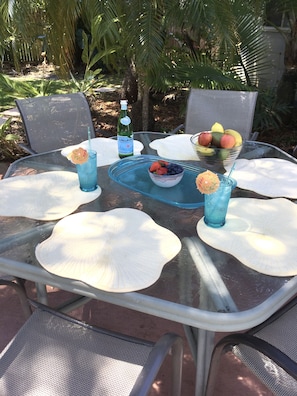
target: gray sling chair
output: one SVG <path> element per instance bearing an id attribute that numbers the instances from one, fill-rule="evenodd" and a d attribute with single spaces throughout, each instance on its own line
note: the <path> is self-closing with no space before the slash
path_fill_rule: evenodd
<path id="1" fill-rule="evenodd" d="M 225 129 L 234 129 L 241 133 L 242 137 L 246 140 L 257 140 L 258 132 L 252 132 L 253 121 L 258 92 L 244 91 L 212 90 L 196 89 L 192 88 L 190 92 L 187 104 L 186 117 L 185 124 L 178 125 L 171 133 L 177 133 L 180 129 L 185 128 L 185 133 L 190 134 L 194 134 L 203 131 L 208 131 L 215 122 L 221 123 Z"/>
<path id="2" fill-rule="evenodd" d="M 93 396 L 144 396 L 148 394 L 163 362 L 166 357 L 171 353 L 172 371 L 169 379 L 173 382 L 171 395 L 178 396 L 181 391 L 181 385 L 183 350 L 183 344 L 180 336 L 170 333 L 165 334 L 155 343 L 146 341 L 94 327 L 53 310 L 45 306 L 32 302 L 35 309 L 31 316 L 4 350 L 0 357 L 0 395 L 5 396 L 18 396 L 22 395 L 39 396 L 47 393 L 53 396 Z"/>
<path id="3" fill-rule="evenodd" d="M 19 144 L 20 147 L 29 154 L 33 154 L 51 151 L 66 147 L 66 146 L 78 144 L 88 139 L 88 129 L 91 139 L 95 137 L 91 114 L 87 99 L 83 93 L 70 93 L 68 94 L 61 94 L 22 99 L 16 99 L 15 101 L 20 113 L 27 139 L 27 145 Z M 59 307 L 62 311 L 67 312 L 72 310 L 90 300 L 91 299 L 79 296 Z M 43 286 L 37 284 L 39 293 L 44 294 Z M 42 302 L 46 302 L 44 297 Z"/>
<path id="4" fill-rule="evenodd" d="M 243 334 L 232 334 L 225 337 L 219 341 L 214 350 L 209 375 L 207 391 L 206 396 L 212 396 L 220 363 L 220 359 L 225 353 L 230 352 L 239 358 L 261 381 L 269 389 L 276 395 L 285 396 L 297 395 L 297 299 L 296 297 L 287 304 L 262 324 L 254 328 Z M 232 373 L 230 370 L 230 377 Z"/>
<path id="5" fill-rule="evenodd" d="M 58 149 L 71 145 L 79 144 L 83 141 L 88 139 L 88 127 L 92 139 L 95 135 L 89 105 L 83 93 L 71 93 L 69 94 L 62 94 L 22 99 L 15 100 L 18 109 L 19 109 L 27 139 L 27 145 L 19 144 L 23 149 L 30 154 L 40 153 Z"/>

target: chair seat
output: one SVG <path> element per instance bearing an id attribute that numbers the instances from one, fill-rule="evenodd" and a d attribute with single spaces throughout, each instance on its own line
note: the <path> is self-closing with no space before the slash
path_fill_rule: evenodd
<path id="1" fill-rule="evenodd" d="M 1 356 L 0 365 L 1 378 L 0 383 L 0 394 L 16 396 L 24 395 L 37 396 L 45 395 L 56 396 L 81 396 L 102 395 L 115 396 L 147 393 L 133 393 L 132 391 L 137 380 L 144 375 L 143 368 L 150 359 L 156 345 L 153 343 L 128 337 L 89 326 L 74 319 L 59 313 L 38 308 L 3 352 Z M 174 342 L 177 337 L 167 336 Z"/>

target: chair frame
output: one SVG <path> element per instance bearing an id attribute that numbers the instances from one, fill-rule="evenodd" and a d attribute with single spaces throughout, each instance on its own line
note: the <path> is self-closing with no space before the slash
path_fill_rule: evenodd
<path id="1" fill-rule="evenodd" d="M 244 333 L 237 333 L 226 336 L 219 341 L 215 347 L 212 356 L 208 380 L 206 396 L 210 396 L 214 393 L 215 382 L 220 364 L 221 357 L 228 352 L 232 352 L 233 348 L 238 345 L 245 345 L 266 356 L 275 363 L 290 376 L 297 381 L 297 363 L 276 347 L 272 345 L 268 342 L 256 336 L 257 333 L 281 318 L 286 313 L 297 304 L 297 296 L 288 303 L 269 318 L 261 324 Z M 266 385 L 264 381 L 258 379 Z"/>

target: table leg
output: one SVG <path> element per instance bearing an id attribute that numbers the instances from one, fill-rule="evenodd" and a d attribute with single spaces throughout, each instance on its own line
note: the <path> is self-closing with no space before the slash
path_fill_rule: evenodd
<path id="1" fill-rule="evenodd" d="M 36 290 L 37 294 L 37 301 L 45 305 L 48 305 L 48 297 L 46 287 L 46 285 L 38 283 L 35 283 Z"/>
<path id="2" fill-rule="evenodd" d="M 210 364 L 211 356 L 214 345 L 214 332 L 202 329 L 198 329 L 197 348 L 197 360 L 196 381 L 195 396 L 204 396 L 206 388 L 208 375 Z"/>
<path id="3" fill-rule="evenodd" d="M 195 396 L 204 396 L 206 388 L 209 369 L 211 357 L 214 346 L 214 337 L 215 333 L 212 331 L 201 329 L 197 329 L 197 360 L 196 381 Z M 208 292 L 208 285 L 204 283 L 202 278 L 200 286 L 200 299 L 199 308 L 207 310 L 213 310 L 213 302 Z"/>

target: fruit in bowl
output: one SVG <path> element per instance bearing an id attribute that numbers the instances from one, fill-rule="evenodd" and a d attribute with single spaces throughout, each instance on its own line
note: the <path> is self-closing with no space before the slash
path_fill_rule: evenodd
<path id="1" fill-rule="evenodd" d="M 172 187 L 178 184 L 182 180 L 184 173 L 184 169 L 181 165 L 162 160 L 159 160 L 152 163 L 148 169 L 148 173 L 151 179 L 157 186 L 167 188 Z"/>
<path id="2" fill-rule="evenodd" d="M 204 131 L 193 135 L 190 139 L 194 150 L 202 164 L 206 168 L 219 172 L 225 172 L 225 166 L 232 165 L 241 151 L 243 142 L 241 135 L 239 132 L 232 129 L 225 129 L 221 124 L 216 122 L 212 127 L 210 131 Z"/>

